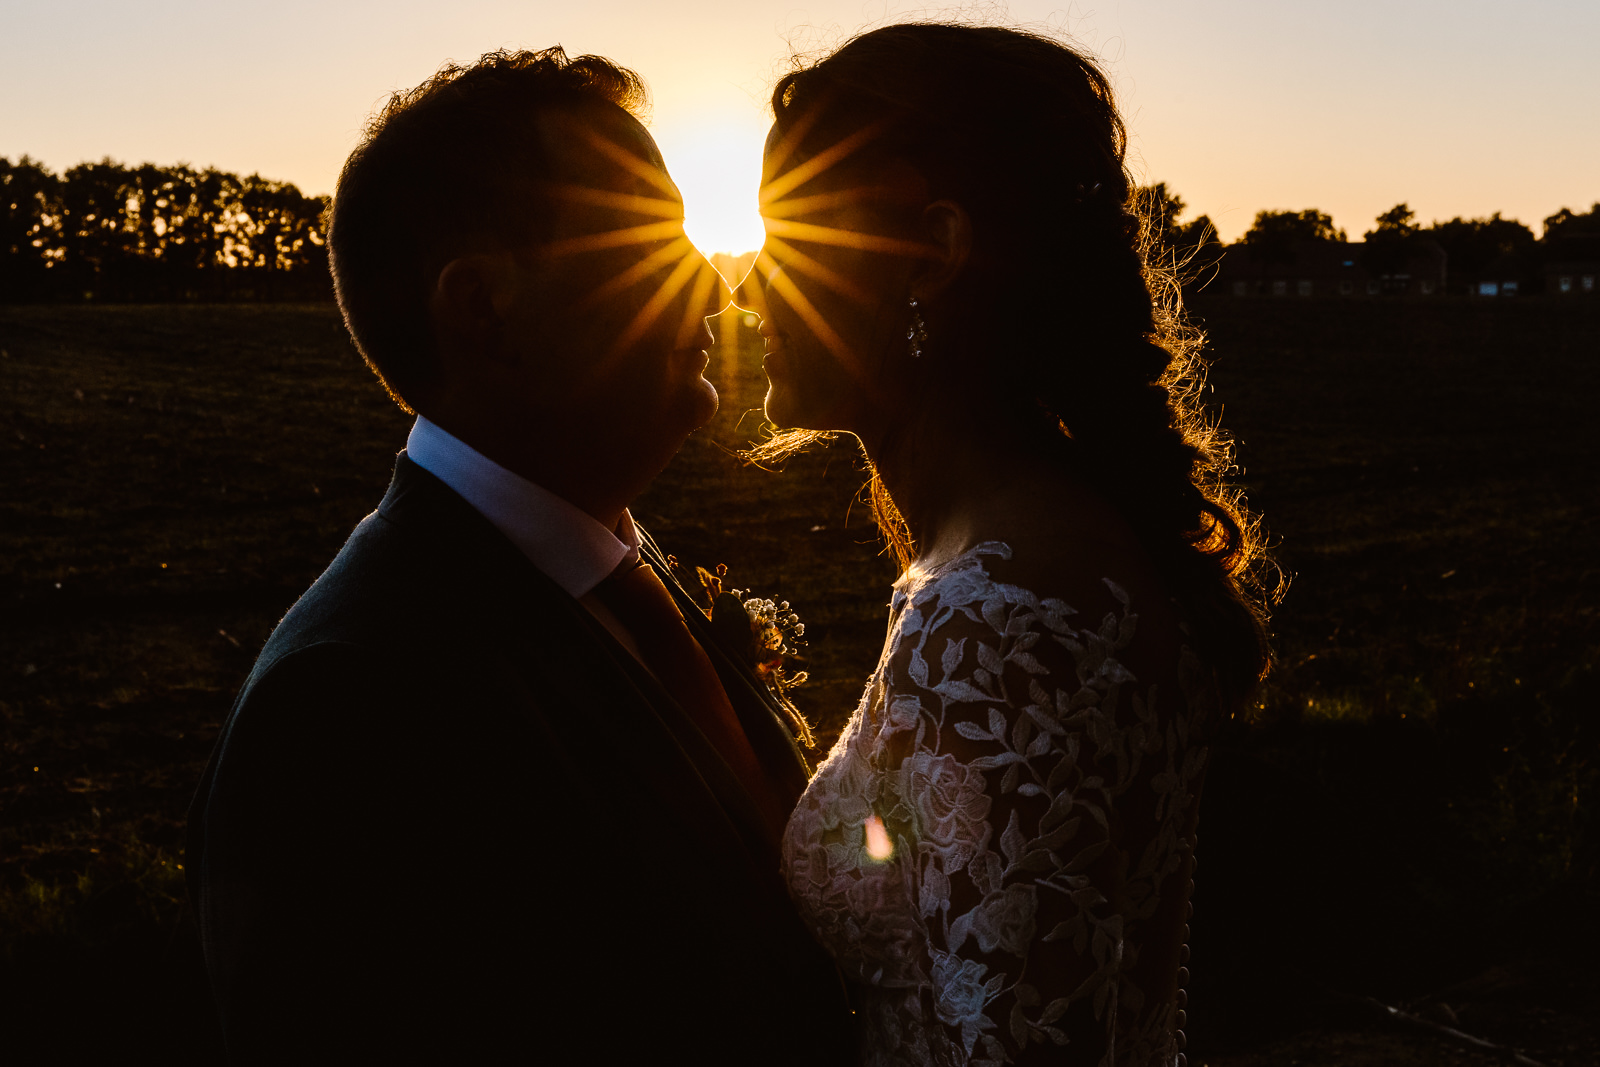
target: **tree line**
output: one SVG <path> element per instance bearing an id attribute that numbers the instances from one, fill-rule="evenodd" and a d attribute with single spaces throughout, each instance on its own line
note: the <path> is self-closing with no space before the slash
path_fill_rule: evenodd
<path id="1" fill-rule="evenodd" d="M 303 195 L 293 184 L 186 165 L 129 167 L 109 159 L 79 164 L 58 175 L 26 155 L 16 162 L 0 159 L 0 302 L 137 302 L 331 299 L 323 217 L 328 199 Z"/>
<path id="2" fill-rule="evenodd" d="M 0 302 L 138 302 L 332 299 L 323 218 L 329 198 L 305 196 L 294 184 L 187 165 L 130 167 L 109 159 L 79 164 L 58 175 L 25 155 L 15 162 L 0 156 Z M 1542 237 L 1517 220 L 1494 216 L 1419 224 L 1413 211 L 1403 202 L 1378 217 L 1359 250 L 1364 266 L 1378 273 L 1399 268 L 1419 241 L 1434 242 L 1446 251 L 1451 289 L 1471 285 L 1508 258 L 1531 282 L 1543 261 L 1600 258 L 1600 202 L 1583 214 L 1565 208 L 1544 220 Z M 1185 278 L 1203 279 L 1221 258 L 1223 249 L 1208 215 L 1181 223 L 1187 205 L 1163 182 L 1138 190 L 1153 223 L 1151 238 Z M 1326 213 L 1312 208 L 1298 211 L 1260 211 L 1240 242 L 1253 258 L 1290 260 L 1295 246 L 1305 242 L 1348 242 L 1347 234 Z"/>
<path id="3" fill-rule="evenodd" d="M 1597 201 L 1586 214 L 1564 208 L 1543 220 L 1543 235 L 1536 236 L 1531 228 L 1498 212 L 1486 218 L 1456 218 L 1423 226 L 1405 202 L 1377 216 L 1372 229 L 1365 232 L 1357 255 L 1363 266 L 1377 274 L 1402 269 L 1420 241 L 1435 243 L 1446 252 L 1450 289 L 1463 289 L 1489 277 L 1493 269 L 1534 282 L 1543 263 L 1570 260 L 1600 260 L 1600 205 Z M 1162 182 L 1139 189 L 1153 222 L 1153 238 L 1186 278 L 1203 279 L 1221 258 L 1223 249 L 1210 218 L 1204 215 L 1179 224 L 1187 205 Z M 1349 243 L 1348 232 L 1335 226 L 1331 216 L 1313 207 L 1298 211 L 1260 211 L 1238 243 L 1252 259 L 1292 262 L 1295 246 L 1312 242 Z"/>

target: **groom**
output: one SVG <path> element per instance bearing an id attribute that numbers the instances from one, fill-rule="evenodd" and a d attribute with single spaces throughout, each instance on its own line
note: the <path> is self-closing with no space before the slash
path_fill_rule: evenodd
<path id="1" fill-rule="evenodd" d="M 681 201 L 652 140 L 634 116 L 644 97 L 637 77 L 595 56 L 570 60 L 559 50 L 493 54 L 394 97 L 371 124 L 340 176 L 329 243 L 340 305 L 355 342 L 394 398 L 419 415 L 386 497 L 272 634 L 235 704 L 192 808 L 187 872 L 231 1060 L 238 1063 L 603 1063 L 812 1064 L 844 1062 L 849 1015 L 833 967 L 800 926 L 778 877 L 778 834 L 805 781 L 806 767 L 764 688 L 715 642 L 626 506 L 717 407 L 704 370 L 705 321 L 727 294 L 682 233 Z"/>

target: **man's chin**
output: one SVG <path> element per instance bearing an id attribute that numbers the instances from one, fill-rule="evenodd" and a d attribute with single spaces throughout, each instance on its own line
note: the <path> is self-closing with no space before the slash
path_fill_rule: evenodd
<path id="1" fill-rule="evenodd" d="M 720 402 L 719 394 L 713 384 L 702 376 L 690 384 L 687 391 L 686 406 L 692 420 L 691 431 L 699 429 L 711 421 L 719 410 Z"/>

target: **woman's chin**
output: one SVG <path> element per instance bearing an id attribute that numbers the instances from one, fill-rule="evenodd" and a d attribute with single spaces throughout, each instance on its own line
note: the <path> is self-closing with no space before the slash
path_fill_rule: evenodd
<path id="1" fill-rule="evenodd" d="M 823 398 L 818 396 L 816 390 L 797 389 L 794 382 L 780 372 L 775 375 L 769 355 L 768 370 L 768 389 L 764 402 L 764 412 L 768 421 L 779 428 L 820 431 L 837 431 L 845 428 L 837 410 L 838 404 L 818 403 Z"/>
<path id="2" fill-rule="evenodd" d="M 799 428 L 803 414 L 791 391 L 782 387 L 776 382 L 769 379 L 769 386 L 764 403 L 764 411 L 766 419 L 775 426 L 786 429 Z"/>

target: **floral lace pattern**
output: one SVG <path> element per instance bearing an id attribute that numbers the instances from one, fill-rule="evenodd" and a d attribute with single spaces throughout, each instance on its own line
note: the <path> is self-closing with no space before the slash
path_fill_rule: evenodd
<path id="1" fill-rule="evenodd" d="M 1213 679 L 1187 647 L 1142 682 L 1123 663 L 1141 664 L 1137 616 L 1119 585 L 1103 583 L 1121 609 L 1086 627 L 1068 604 L 991 580 L 982 557 L 1011 558 L 1008 546 L 991 541 L 934 570 L 909 572 L 895 587 L 887 646 L 859 707 L 789 820 L 784 842 L 784 875 L 805 921 L 842 966 L 861 1018 L 867 1065 L 993 1065 L 1043 1060 L 1146 1067 L 1178 1060 L 1178 970 L 1207 727 L 1217 705 Z"/>

